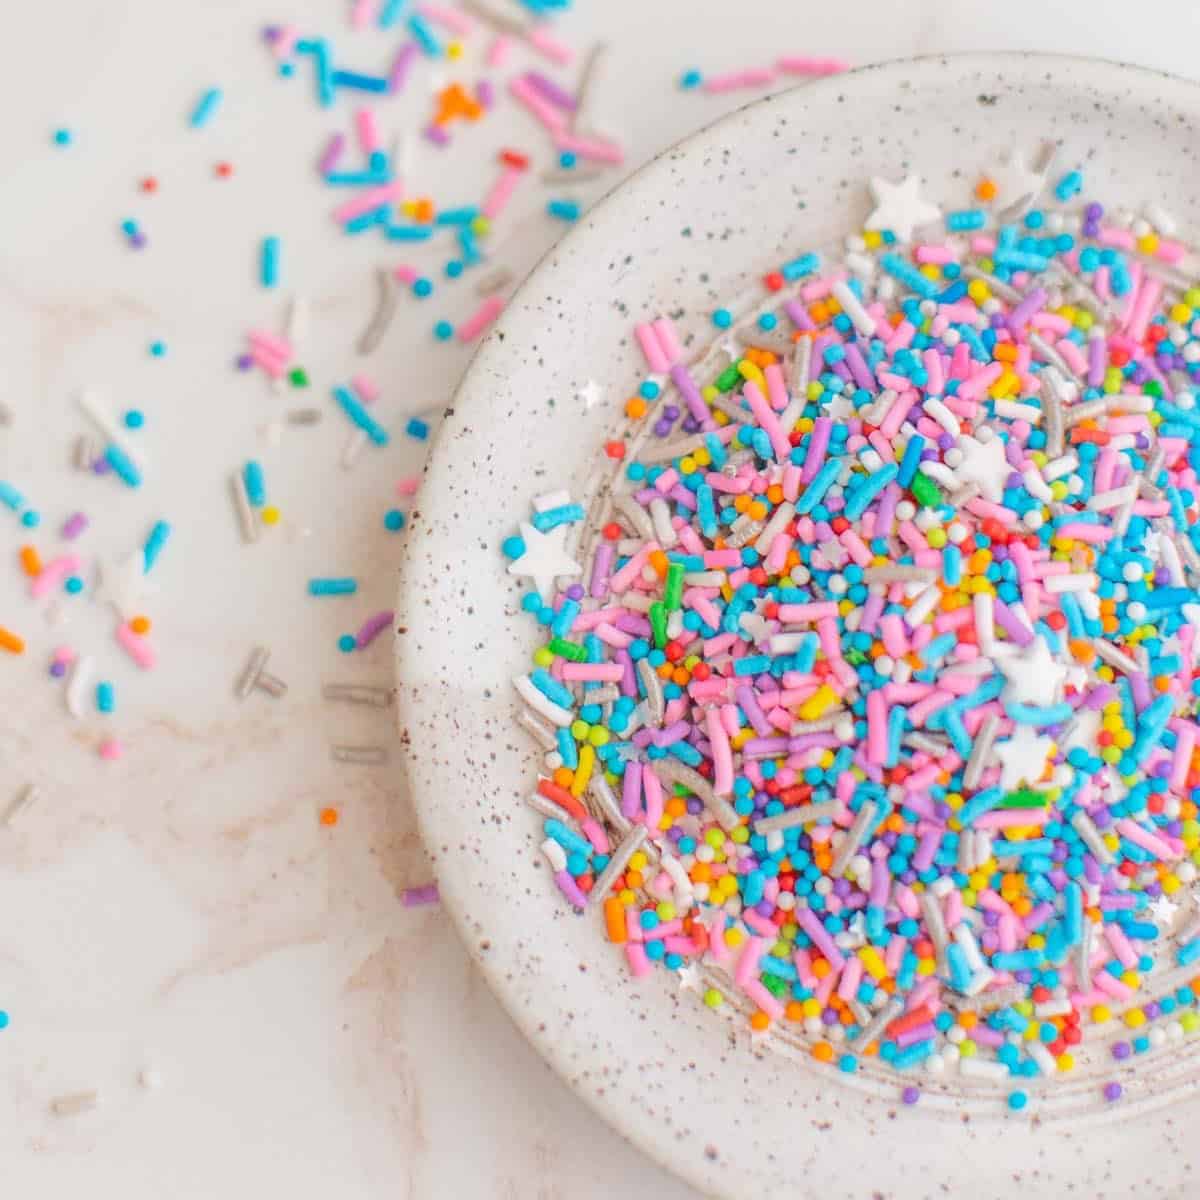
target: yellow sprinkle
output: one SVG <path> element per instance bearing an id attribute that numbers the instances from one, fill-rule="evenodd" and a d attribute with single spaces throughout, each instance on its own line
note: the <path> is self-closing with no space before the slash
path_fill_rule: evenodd
<path id="1" fill-rule="evenodd" d="M 826 684 L 822 684 L 814 694 L 802 704 L 799 710 L 800 719 L 808 721 L 818 719 L 837 703 L 839 696 Z"/>
<path id="2" fill-rule="evenodd" d="M 262 509 L 261 516 L 262 523 L 268 526 L 272 526 L 278 523 L 281 515 L 280 511 L 276 506 L 268 505 Z"/>

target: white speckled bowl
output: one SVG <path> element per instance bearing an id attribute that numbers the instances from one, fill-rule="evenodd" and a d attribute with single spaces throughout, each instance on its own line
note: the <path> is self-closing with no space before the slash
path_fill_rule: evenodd
<path id="1" fill-rule="evenodd" d="M 1182 1197 L 1199 1189 L 1194 1131 L 1200 1110 L 1195 1058 L 1169 1046 L 1145 1056 L 1122 1104 L 1101 1105 L 1100 1084 L 1112 1076 L 1104 1062 L 1045 1089 L 1034 1083 L 1026 1113 L 1008 1115 L 997 1091 L 955 1084 L 901 1109 L 895 1078 L 841 1075 L 774 1043 L 750 1044 L 743 1020 L 715 1016 L 661 970 L 636 983 L 604 936 L 598 914 L 580 919 L 565 908 L 538 853 L 539 819 L 525 804 L 539 759 L 518 726 L 510 677 L 525 670 L 536 638 L 498 548 L 539 492 L 564 485 L 580 498 L 623 401 L 645 370 L 631 335 L 633 321 L 669 312 L 683 331 L 708 339 L 707 313 L 779 262 L 858 227 L 868 211 L 865 177 L 920 172 L 928 195 L 953 208 L 969 205 L 971 183 L 1009 147 L 1033 155 L 1045 138 L 1063 142 L 1059 164 L 1084 166 L 1091 196 L 1131 209 L 1157 199 L 1189 229 L 1199 228 L 1200 89 L 1161 74 L 1107 63 L 1042 56 L 984 55 L 898 62 L 830 79 L 753 105 L 664 153 L 585 217 L 531 275 L 477 355 L 441 430 L 414 518 L 402 580 L 397 661 L 407 771 L 445 903 L 491 987 L 533 1044 L 596 1111 L 654 1157 L 707 1192 L 748 1196 Z M 602 384 L 604 400 L 588 409 L 576 394 L 590 377 Z"/>

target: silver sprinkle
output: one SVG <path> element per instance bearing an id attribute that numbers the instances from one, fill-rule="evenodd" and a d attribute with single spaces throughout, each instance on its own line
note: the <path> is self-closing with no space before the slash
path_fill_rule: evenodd
<path id="1" fill-rule="evenodd" d="M 39 799 L 41 793 L 35 784 L 30 783 L 24 786 L 17 794 L 5 813 L 3 819 L 3 825 L 8 826 L 19 816 Z"/>
<path id="2" fill-rule="evenodd" d="M 350 746 L 342 745 L 332 747 L 332 756 L 335 761 L 343 763 L 359 765 L 377 765 L 386 762 L 388 757 L 387 751 L 384 747 L 376 746 Z"/>
<path id="3" fill-rule="evenodd" d="M 256 686 L 260 673 L 265 666 L 269 656 L 269 652 L 265 647 L 259 646 L 253 649 L 246 664 L 235 685 L 235 696 L 239 699 L 245 699 Z"/>
<path id="4" fill-rule="evenodd" d="M 237 518 L 244 543 L 254 543 L 259 539 L 259 525 L 248 498 L 243 477 L 241 471 L 235 471 L 231 477 L 231 489 Z"/>
<path id="5" fill-rule="evenodd" d="M 398 290 L 391 272 L 382 268 L 377 271 L 377 278 L 379 285 L 379 297 L 376 309 L 369 324 L 359 339 L 358 352 L 363 355 L 369 354 L 378 346 L 393 320 L 398 304 Z"/>
<path id="6" fill-rule="evenodd" d="M 394 688 L 351 684 L 325 684 L 322 690 L 323 697 L 327 700 L 345 702 L 382 708 L 388 707 L 392 703 Z"/>
<path id="7" fill-rule="evenodd" d="M 51 1101 L 50 1109 L 57 1116 L 74 1116 L 95 1109 L 99 1101 L 99 1095 L 97 1091 L 91 1090 L 59 1096 Z"/>
<path id="8" fill-rule="evenodd" d="M 323 414 L 319 409 L 313 408 L 291 410 L 286 415 L 287 423 L 294 426 L 308 426 L 320 423 L 323 418 Z"/>
<path id="9" fill-rule="evenodd" d="M 588 895 L 588 904 L 592 904 L 605 897 L 614 881 L 625 869 L 634 853 L 641 847 L 647 836 L 647 830 L 644 825 L 638 824 L 633 826 L 613 852 L 608 864 L 596 879 Z"/>

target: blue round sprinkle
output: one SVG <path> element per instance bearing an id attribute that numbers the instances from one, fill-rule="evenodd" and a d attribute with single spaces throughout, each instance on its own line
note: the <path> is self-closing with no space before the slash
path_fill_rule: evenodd
<path id="1" fill-rule="evenodd" d="M 449 260 L 445 266 L 445 273 L 448 278 L 457 278 L 462 274 L 464 267 L 463 262 L 456 260 Z"/>
<path id="2" fill-rule="evenodd" d="M 281 77 L 288 78 L 294 74 L 294 63 L 286 62 L 279 65 L 278 72 Z"/>
<path id="3" fill-rule="evenodd" d="M 732 315 L 727 309 L 721 308 L 714 311 L 712 315 L 713 324 L 717 327 L 723 329 L 729 328 L 732 323 Z"/>
<path id="4" fill-rule="evenodd" d="M 138 230 L 138 226 L 136 221 L 132 219 L 126 219 L 121 224 L 122 232 L 129 236 L 133 236 Z"/>
<path id="5" fill-rule="evenodd" d="M 151 355 L 155 357 L 164 357 L 167 348 L 165 343 L 158 339 L 150 344 L 149 350 Z"/>
<path id="6" fill-rule="evenodd" d="M 696 69 L 688 69 L 681 77 L 680 82 L 680 86 L 685 89 L 693 89 L 699 86 L 702 81 L 702 76 L 700 71 Z"/>
<path id="7" fill-rule="evenodd" d="M 654 400 L 659 396 L 661 389 L 659 384 L 653 380 L 644 380 L 639 387 L 639 394 L 644 398 L 648 400 Z"/>
<path id="8" fill-rule="evenodd" d="M 392 509 L 387 511 L 384 517 L 384 527 L 390 531 L 395 532 L 403 529 L 405 522 L 405 517 L 404 513 L 396 509 Z"/>
<path id="9" fill-rule="evenodd" d="M 73 595 L 80 593 L 84 587 L 84 583 L 82 579 L 77 576 L 71 576 L 65 582 L 64 586 L 67 593 Z"/>
<path id="10" fill-rule="evenodd" d="M 123 422 L 128 429 L 140 429 L 144 424 L 144 415 L 140 410 L 132 409 L 124 413 L 123 418 Z"/>
<path id="11" fill-rule="evenodd" d="M 21 522 L 27 528 L 36 528 L 40 523 L 40 515 L 37 511 L 30 509 L 21 514 Z"/>
<path id="12" fill-rule="evenodd" d="M 55 130 L 53 136 L 53 140 L 56 145 L 63 147 L 70 145 L 73 139 L 71 131 L 64 126 Z"/>
<path id="13" fill-rule="evenodd" d="M 448 321 L 440 320 L 435 324 L 433 332 L 435 337 L 441 341 L 448 340 L 453 334 L 453 327 Z"/>
<path id="14" fill-rule="evenodd" d="M 1014 1111 L 1019 1111 L 1025 1108 L 1028 1102 L 1028 1096 L 1022 1091 L 1018 1090 L 1011 1093 L 1007 1099 L 1008 1107 Z"/>
<path id="15" fill-rule="evenodd" d="M 427 298 L 433 291 L 433 283 L 428 279 L 423 277 L 416 279 L 412 285 L 413 294 L 419 298 Z"/>
<path id="16" fill-rule="evenodd" d="M 345 634 L 338 638 L 338 649 L 344 653 L 349 653 L 354 651 L 356 647 L 356 640 L 354 636 L 349 634 Z"/>
<path id="17" fill-rule="evenodd" d="M 770 312 L 761 314 L 757 322 L 760 328 L 766 331 L 773 330 L 777 325 L 778 321 L 776 315 Z"/>
<path id="18" fill-rule="evenodd" d="M 9 1015 L 6 1011 L 0 1010 L 0 1029 L 5 1029 L 8 1025 L 10 1020 Z"/>
<path id="19" fill-rule="evenodd" d="M 502 552 L 507 556 L 511 558 L 517 558 L 524 554 L 526 547 L 523 540 L 520 536 L 514 535 L 506 539 L 502 544 Z"/>
<path id="20" fill-rule="evenodd" d="M 571 151 L 563 151 L 559 157 L 559 161 L 560 167 L 567 169 L 571 169 L 575 167 L 577 162 L 577 157 L 575 153 Z"/>

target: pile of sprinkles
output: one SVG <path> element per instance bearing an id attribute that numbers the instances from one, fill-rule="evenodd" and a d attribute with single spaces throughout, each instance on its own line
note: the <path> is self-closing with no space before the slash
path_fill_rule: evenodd
<path id="1" fill-rule="evenodd" d="M 1081 172 L 1055 176 L 1015 155 L 959 209 L 943 212 L 922 195 L 919 178 L 870 180 L 875 203 L 864 230 L 829 253 L 803 252 L 764 276 L 763 290 L 712 313 L 716 342 L 690 353 L 667 317 L 635 326 L 649 372 L 625 407 L 627 425 L 604 446 L 609 477 L 586 507 L 560 491 L 535 497 L 531 518 L 503 543 L 510 573 L 533 582 L 521 605 L 543 632 L 530 670 L 514 679 L 522 724 L 545 752 L 531 802 L 543 819 L 542 851 L 568 904 L 595 912 L 637 978 L 665 965 L 714 1008 L 734 1002 L 756 1032 L 773 1028 L 834 1069 L 883 1071 L 916 1104 L 921 1076 L 956 1076 L 1022 1110 L 1042 1081 L 1072 1072 L 1085 1041 L 1112 1060 L 1095 1099 L 1119 1100 L 1121 1063 L 1200 1029 L 1200 911 L 1194 889 L 1200 857 L 1200 527 L 1200 289 L 1191 282 L 1197 263 L 1158 206 L 1139 217 L 1080 201 Z"/>

